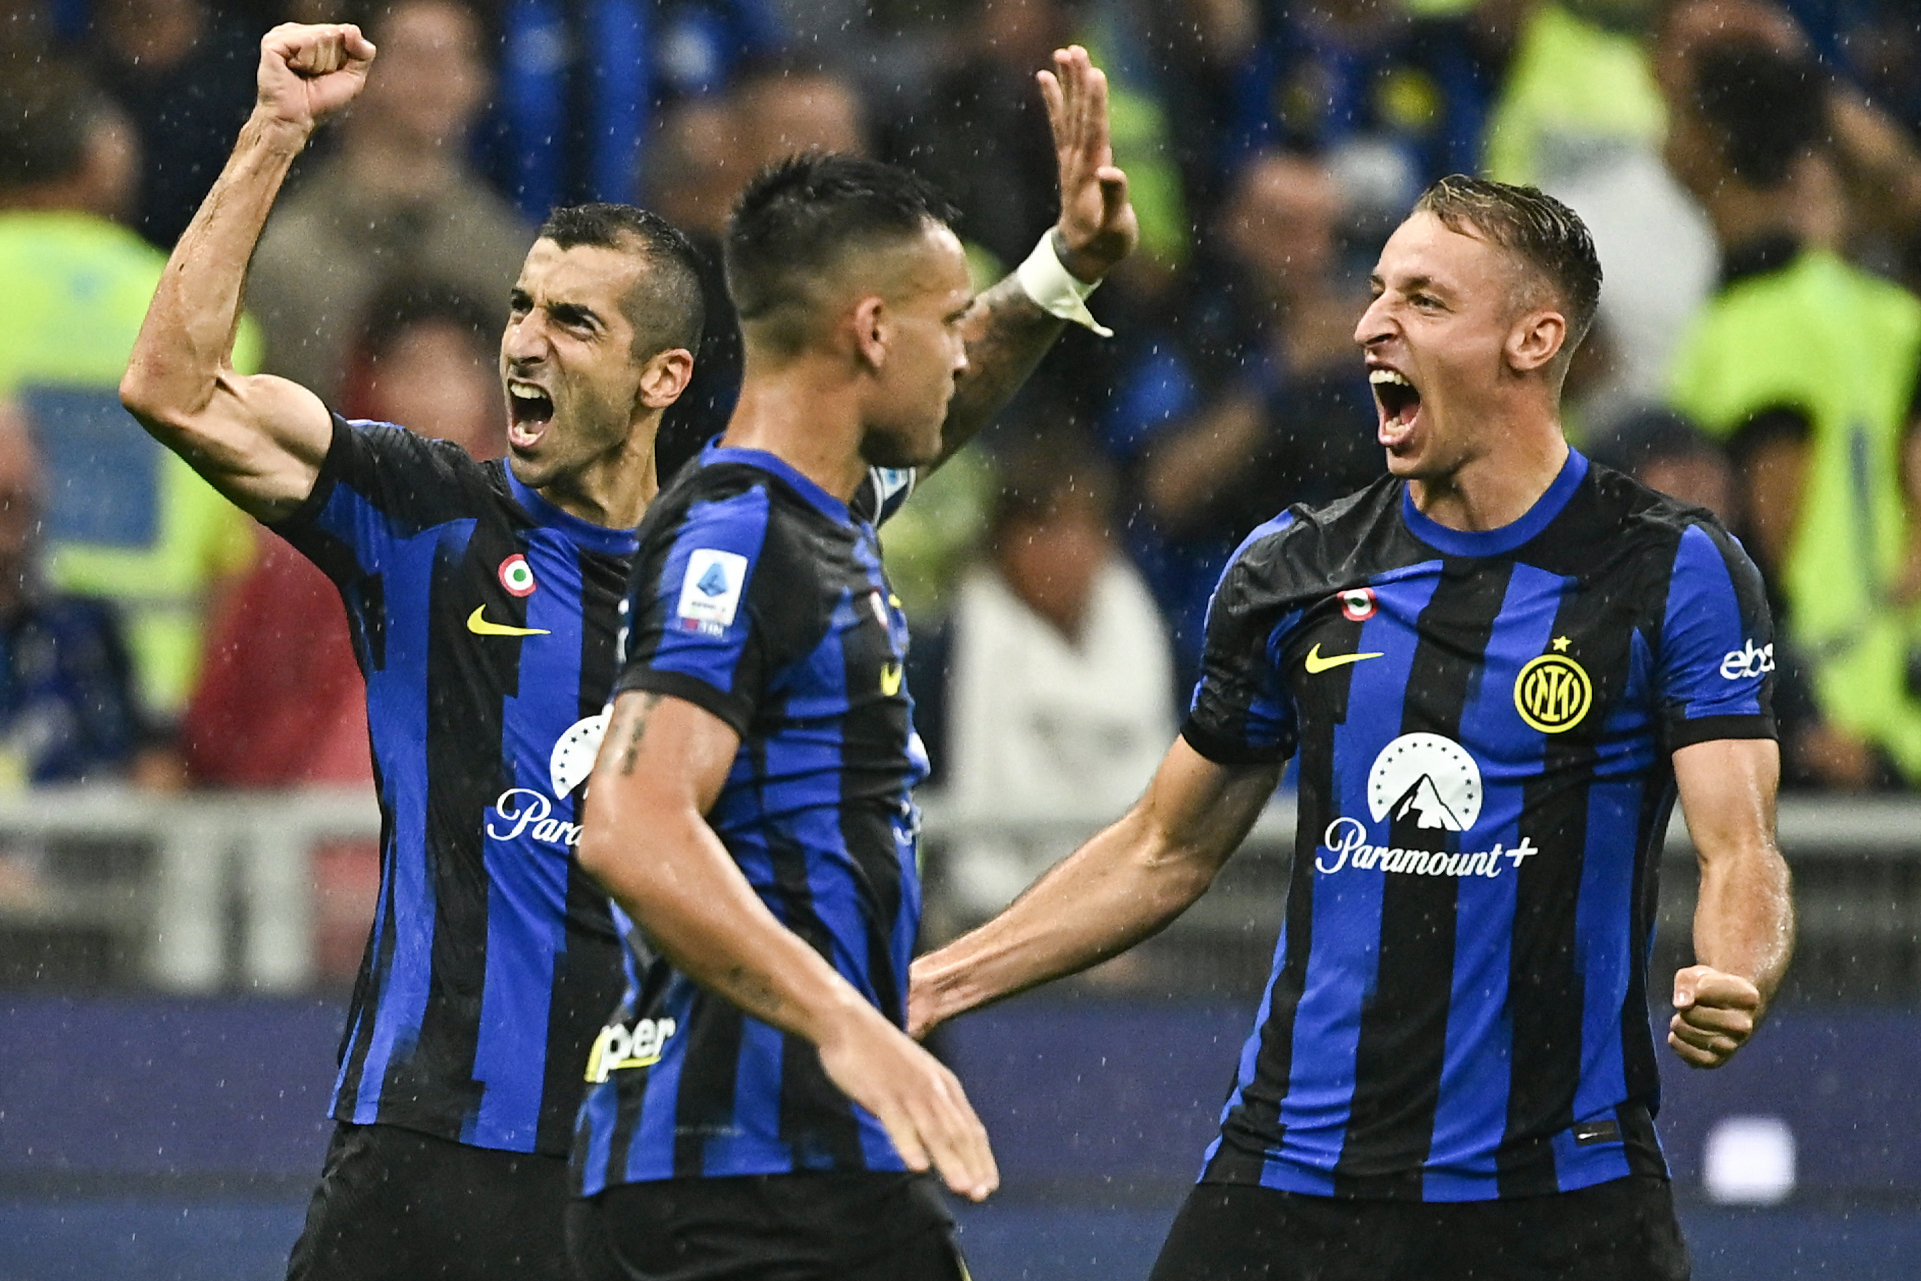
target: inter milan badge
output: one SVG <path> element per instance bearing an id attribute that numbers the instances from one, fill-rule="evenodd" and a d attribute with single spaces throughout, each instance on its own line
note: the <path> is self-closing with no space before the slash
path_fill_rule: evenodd
<path id="1" fill-rule="evenodd" d="M 536 591 L 537 584 L 525 555 L 514 554 L 502 561 L 497 572 L 500 583 L 512 596 L 525 597 Z"/>
<path id="2" fill-rule="evenodd" d="M 1340 592 L 1339 596 L 1343 616 L 1352 622 L 1365 622 L 1377 612 L 1377 599 L 1374 591 L 1369 587 Z"/>
<path id="3" fill-rule="evenodd" d="M 1549 651 L 1524 664 L 1513 687 L 1515 705 L 1523 721 L 1532 728 L 1547 733 L 1560 733 L 1573 728 L 1580 723 L 1589 711 L 1592 699 L 1591 681 L 1583 667 L 1565 652 L 1569 643 L 1567 637 L 1555 637 Z"/>

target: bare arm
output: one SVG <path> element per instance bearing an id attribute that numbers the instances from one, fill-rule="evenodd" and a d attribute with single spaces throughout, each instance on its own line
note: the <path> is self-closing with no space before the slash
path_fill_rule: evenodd
<path id="1" fill-rule="evenodd" d="M 1679 794 L 1702 870 L 1694 926 L 1696 964 L 1677 972 L 1669 1044 L 1691 1066 L 1713 1068 L 1725 1063 L 1753 1033 L 1784 976 L 1792 950 L 1794 928 L 1788 869 L 1775 843 L 1775 802 L 1779 776 L 1779 750 L 1772 740 L 1715 740 L 1681 748 L 1673 756 Z"/>
<path id="2" fill-rule="evenodd" d="M 1201 896 L 1252 826 L 1279 781 L 1280 764 L 1229 768 L 1206 759 L 1177 737 L 1141 800 L 1122 818 L 1049 871 L 998 917 L 913 964 L 908 1029 L 915 1037 L 955 1015 L 1087 967 L 1119 953 L 1158 932 Z"/>
<path id="3" fill-rule="evenodd" d="M 313 392 L 281 378 L 237 375 L 230 364 L 247 265 L 287 171 L 320 120 L 349 103 L 364 83 L 375 50 L 352 25 L 274 27 L 262 40 L 256 105 L 225 168 L 169 259 L 133 351 L 120 393 L 124 404 L 160 442 L 181 455 L 217 488 L 250 514 L 268 521 L 287 515 L 311 493 L 332 433 L 328 413 Z"/>
<path id="4" fill-rule="evenodd" d="M 731 727 L 692 703 L 651 693 L 628 692 L 617 700 L 587 796 L 578 861 L 620 904 L 675 967 L 754 1017 L 815 1043 L 831 1080 L 881 1121 L 907 1165 L 919 1171 L 934 1165 L 955 1192 L 981 1200 L 999 1181 L 985 1133 L 954 1075 L 893 1026 L 815 950 L 781 923 L 757 895 L 704 817 L 715 803 L 740 745 Z"/>
<path id="5" fill-rule="evenodd" d="M 1080 46 L 1055 51 L 1055 70 L 1038 73 L 1056 148 L 1062 204 L 1053 242 L 1064 266 L 1081 282 L 1095 283 L 1131 252 L 1138 239 L 1138 222 L 1128 197 L 1126 175 L 1113 164 L 1109 133 L 1106 78 Z M 942 461 L 963 447 L 1013 396 L 1060 334 L 1065 322 L 1046 312 L 1028 296 L 1017 278 L 1010 275 L 979 295 L 966 321 L 967 369 L 961 374 L 944 424 Z"/>

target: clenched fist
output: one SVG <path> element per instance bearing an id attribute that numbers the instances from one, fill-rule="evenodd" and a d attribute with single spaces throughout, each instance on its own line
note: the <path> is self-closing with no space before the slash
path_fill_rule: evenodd
<path id="1" fill-rule="evenodd" d="M 376 50 L 353 24 L 283 24 L 272 29 L 262 40 L 261 59 L 257 75 L 257 110 L 275 121 L 310 131 L 319 123 L 348 104 L 363 87 Z"/>
<path id="2" fill-rule="evenodd" d="M 1761 1006 L 1760 992 L 1750 980 L 1702 964 L 1677 971 L 1674 988 L 1674 1013 L 1667 1042 L 1690 1067 L 1715 1068 L 1725 1063 L 1751 1036 L 1758 1022 Z"/>

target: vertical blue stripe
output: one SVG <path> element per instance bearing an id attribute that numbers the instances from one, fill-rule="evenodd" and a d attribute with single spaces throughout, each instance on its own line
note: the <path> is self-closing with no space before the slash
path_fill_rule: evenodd
<path id="1" fill-rule="evenodd" d="M 1512 1071 L 1512 1028 L 1507 1006 L 1518 876 L 1511 860 L 1501 859 L 1499 875 L 1458 877 L 1454 967 L 1440 1086 L 1424 1183 L 1424 1200 L 1453 1201 L 1493 1198 L 1498 1195 L 1494 1154 L 1504 1136 Z M 1525 834 L 1519 828 L 1526 784 L 1540 776 L 1547 736 L 1523 723 L 1513 700 L 1513 680 L 1523 665 L 1547 650 L 1568 580 L 1525 564 L 1516 564 L 1463 712 L 1457 739 L 1476 746 L 1483 787 L 1481 816 L 1459 840 L 1463 852 L 1514 848 Z"/>
<path id="2" fill-rule="evenodd" d="M 1363 1006 L 1376 985 L 1385 874 L 1382 870 L 1347 867 L 1328 875 L 1317 869 L 1313 877 L 1312 938 L 1305 988 L 1295 1014 L 1290 1077 L 1279 1119 L 1284 1132 L 1278 1160 L 1268 1161 L 1261 1182 L 1285 1190 L 1324 1195 L 1332 1192 L 1332 1173 L 1341 1154 L 1350 1117 Z M 1405 695 L 1418 642 L 1417 621 L 1439 585 L 1440 562 L 1430 562 L 1375 584 L 1378 612 L 1362 626 L 1357 649 L 1382 653 L 1383 657 L 1353 666 L 1346 721 L 1334 727 L 1331 757 L 1335 774 L 1329 791 L 1339 815 L 1366 821 L 1371 815 L 1366 787 L 1371 764 L 1383 747 L 1401 733 Z M 1368 824 L 1371 843 L 1383 843 L 1388 826 L 1385 820 Z M 1298 857 L 1314 857 L 1319 848 L 1317 834 L 1308 835 L 1318 843 Z"/>
<path id="3" fill-rule="evenodd" d="M 582 1196 L 593 1196 L 607 1186 L 606 1173 L 611 1154 L 612 1139 L 619 1112 L 618 1086 L 611 1078 L 590 1088 L 581 1105 L 577 1120 L 574 1159 L 579 1163 Z"/>
<path id="4" fill-rule="evenodd" d="M 515 1148 L 531 1145 L 538 1127 L 555 961 L 565 944 L 566 898 L 572 847 L 538 837 L 535 828 L 516 824 L 517 837 L 499 840 L 485 823 L 483 858 L 488 877 L 487 947 L 480 1022 L 473 1073 L 484 1089 L 479 1108 L 465 1128 L 464 1140 L 488 1147 Z M 526 626 L 550 633 L 497 642 L 521 645 L 518 692 L 502 700 L 503 752 L 515 767 L 514 785 L 547 798 L 553 822 L 572 823 L 574 799 L 554 794 L 549 767 L 553 747 L 578 718 L 584 628 L 578 556 L 572 541 L 558 531 L 536 530 L 527 537 L 526 552 L 537 588 L 526 599 Z"/>
<path id="5" fill-rule="evenodd" d="M 796 1155 L 786 1143 L 779 1141 L 783 1066 L 784 1034 L 778 1029 L 751 1016 L 742 1019 L 741 1046 L 738 1059 L 733 1107 L 734 1125 L 732 1133 L 710 1137 L 705 1144 L 702 1174 L 710 1178 L 763 1173 L 770 1168 L 786 1168 Z"/>
<path id="6" fill-rule="evenodd" d="M 666 1041 L 660 1062 L 649 1069 L 640 1105 L 640 1119 L 631 1142 L 621 1182 L 639 1182 L 672 1177 L 677 1119 L 677 1105 L 688 1042 L 693 1027 L 691 1011 L 696 992 L 690 980 L 677 976 L 656 1017 L 674 1018 L 680 1030 Z"/>
<path id="7" fill-rule="evenodd" d="M 410 538 L 396 538 L 383 516 L 349 488 L 341 485 L 318 523 L 359 550 L 365 570 L 382 575 L 386 606 L 384 666 L 368 674 L 369 727 L 394 822 L 393 901 L 394 936 L 391 967 L 374 1013 L 374 1026 L 352 1121 L 365 1124 L 377 1120 L 382 1082 L 392 1061 L 410 1054 L 418 1037 L 429 993 L 436 896 L 427 861 L 427 654 L 435 571 L 443 557 L 457 556 L 472 534 L 476 522 L 468 518 L 432 528 Z"/>

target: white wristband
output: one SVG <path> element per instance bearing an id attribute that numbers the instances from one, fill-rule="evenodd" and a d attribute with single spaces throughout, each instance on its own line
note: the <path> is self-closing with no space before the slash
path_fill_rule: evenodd
<path id="1" fill-rule="evenodd" d="M 1027 296 L 1050 315 L 1082 325 L 1103 337 L 1111 337 L 1113 331 L 1103 326 L 1094 318 L 1085 301 L 1100 282 L 1089 284 L 1078 280 L 1061 262 L 1054 244 L 1055 231 L 1051 228 L 1017 270 L 1016 277 Z"/>

